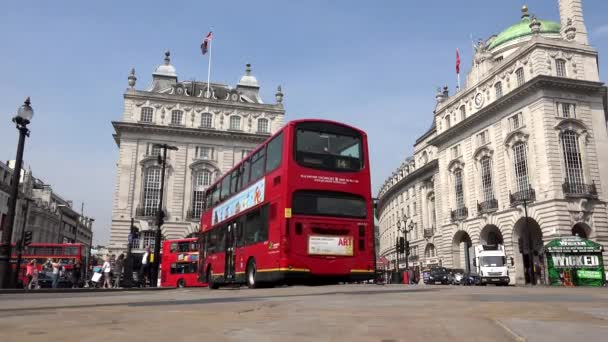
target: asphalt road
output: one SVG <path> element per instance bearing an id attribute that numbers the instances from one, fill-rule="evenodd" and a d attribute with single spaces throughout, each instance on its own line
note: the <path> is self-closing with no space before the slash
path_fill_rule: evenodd
<path id="1" fill-rule="evenodd" d="M 252 290 L 246 289 L 187 289 L 152 292 L 142 292 L 6 294 L 0 295 L 0 341 L 148 341 L 335 341 L 524 341 L 608 341 L 608 289 L 571 288 L 463 287 L 440 286 L 368 285 L 344 285 L 340 286 L 306 287 L 302 286 Z"/>

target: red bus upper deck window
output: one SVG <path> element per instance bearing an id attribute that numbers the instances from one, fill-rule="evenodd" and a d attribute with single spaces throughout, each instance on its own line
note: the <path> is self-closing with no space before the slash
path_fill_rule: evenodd
<path id="1" fill-rule="evenodd" d="M 364 165 L 363 160 L 362 139 L 361 134 L 357 131 L 350 128 L 329 123 L 314 122 L 310 123 L 299 123 L 296 129 L 295 146 L 295 159 L 299 164 L 308 167 L 336 171 L 359 171 Z"/>

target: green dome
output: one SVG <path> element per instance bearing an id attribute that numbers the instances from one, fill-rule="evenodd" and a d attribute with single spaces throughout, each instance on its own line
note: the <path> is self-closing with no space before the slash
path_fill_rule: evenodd
<path id="1" fill-rule="evenodd" d="M 529 16 L 524 16 L 518 23 L 509 27 L 497 35 L 493 41 L 489 44 L 488 49 L 491 50 L 507 42 L 523 37 L 532 35 L 530 27 L 531 20 Z M 540 30 L 540 34 L 559 34 L 561 27 L 559 23 L 552 21 L 536 19 L 541 23 Z"/>

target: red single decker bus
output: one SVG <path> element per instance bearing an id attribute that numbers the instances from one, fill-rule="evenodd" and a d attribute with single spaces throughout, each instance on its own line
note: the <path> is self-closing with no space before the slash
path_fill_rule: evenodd
<path id="1" fill-rule="evenodd" d="M 374 243 L 370 172 L 366 134 L 362 131 L 344 124 L 323 120 L 298 120 L 290 122 L 209 187 L 205 194 L 205 209 L 201 217 L 202 249 L 201 277 L 213 288 L 230 283 L 245 283 L 250 287 L 280 283 L 360 281 L 372 279 L 374 275 Z"/>
<path id="2" fill-rule="evenodd" d="M 176 240 L 165 240 L 162 245 L 161 264 L 161 287 L 194 287 L 207 286 L 207 284 L 198 281 L 199 245 L 199 241 L 196 237 Z"/>

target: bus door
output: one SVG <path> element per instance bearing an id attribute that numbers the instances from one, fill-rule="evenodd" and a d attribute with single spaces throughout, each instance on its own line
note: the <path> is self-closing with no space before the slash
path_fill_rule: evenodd
<path id="1" fill-rule="evenodd" d="M 225 249 L 225 271 L 224 273 L 226 281 L 235 279 L 235 260 L 236 234 L 236 230 L 237 222 L 233 222 L 228 225 L 226 229 L 226 236 L 225 240 L 226 244 Z"/>

